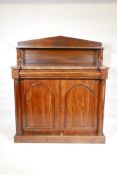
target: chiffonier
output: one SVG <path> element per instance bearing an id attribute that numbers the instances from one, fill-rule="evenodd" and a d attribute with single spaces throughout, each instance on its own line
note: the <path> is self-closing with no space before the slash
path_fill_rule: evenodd
<path id="1" fill-rule="evenodd" d="M 53 37 L 19 42 L 18 41 L 17 52 L 17 66 L 12 67 L 12 76 L 14 80 L 15 102 L 16 130 L 16 134 L 14 138 L 15 142 L 30 142 L 71 143 L 105 143 L 105 137 L 103 133 L 104 105 L 106 80 L 108 75 L 108 67 L 103 66 L 103 50 L 102 43 L 91 41 L 67 37 L 61 36 Z"/>

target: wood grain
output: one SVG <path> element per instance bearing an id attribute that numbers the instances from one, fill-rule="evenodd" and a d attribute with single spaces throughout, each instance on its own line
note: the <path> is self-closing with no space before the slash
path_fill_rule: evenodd
<path id="1" fill-rule="evenodd" d="M 97 118 L 98 93 L 98 88 L 99 82 L 95 80 L 62 80 L 61 86 L 62 96 L 62 100 L 61 104 L 62 108 L 61 116 L 61 129 L 64 134 L 90 134 L 96 134 L 97 128 Z"/>
<path id="2" fill-rule="evenodd" d="M 56 143 L 105 143 L 105 137 L 103 134 L 104 108 L 105 91 L 106 81 L 108 74 L 108 67 L 103 66 L 103 50 L 102 43 L 61 36 L 56 37 L 53 37 L 33 40 L 18 42 L 17 53 L 17 66 L 12 67 L 12 78 L 14 79 L 15 95 L 16 134 L 14 138 L 15 142 L 27 143 L 31 142 Z"/>
<path id="3" fill-rule="evenodd" d="M 97 143 L 104 144 L 105 142 L 105 136 L 43 136 L 39 135 L 41 136 L 15 136 L 14 139 L 15 143 L 82 143 L 80 144 L 85 143 L 91 143 L 95 144 Z"/>
<path id="4" fill-rule="evenodd" d="M 59 101 L 59 80 L 23 80 L 21 84 L 22 90 L 22 111 L 24 115 L 23 116 L 23 127 L 24 133 L 32 132 L 35 133 L 57 133 L 54 131 L 58 131 L 59 129 L 59 107 L 58 109 Z"/>
<path id="5" fill-rule="evenodd" d="M 91 48 L 89 49 L 95 48 L 99 48 L 103 49 L 102 44 L 101 42 L 90 41 L 81 39 L 74 38 L 62 36 L 58 36 L 54 37 L 51 37 L 39 39 L 34 40 L 22 41 L 18 42 L 18 48 L 47 48 L 45 49 L 50 48 L 77 48 L 77 49 L 80 48 L 80 49 L 83 48 Z"/>

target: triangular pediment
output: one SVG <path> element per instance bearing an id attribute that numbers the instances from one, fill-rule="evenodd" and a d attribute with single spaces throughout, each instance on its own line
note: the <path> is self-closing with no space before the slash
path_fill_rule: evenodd
<path id="1" fill-rule="evenodd" d="M 29 47 L 36 48 L 95 48 L 102 47 L 102 43 L 98 42 L 92 41 L 81 39 L 74 38 L 70 37 L 62 36 L 58 36 L 54 37 L 51 37 L 39 39 L 24 41 L 18 42 L 18 47 L 23 48 L 27 47 L 31 48 Z"/>

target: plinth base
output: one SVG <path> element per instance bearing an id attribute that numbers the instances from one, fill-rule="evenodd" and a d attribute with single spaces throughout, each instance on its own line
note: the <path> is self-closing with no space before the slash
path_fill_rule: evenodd
<path id="1" fill-rule="evenodd" d="M 105 143 L 105 137 L 104 135 L 100 136 L 52 136 L 47 135 L 31 136 L 28 135 L 27 137 L 26 135 L 20 136 L 15 135 L 14 140 L 15 143 Z"/>

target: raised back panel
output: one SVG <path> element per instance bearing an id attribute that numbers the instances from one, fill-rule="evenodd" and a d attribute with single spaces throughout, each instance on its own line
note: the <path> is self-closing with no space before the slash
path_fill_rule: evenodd
<path id="1" fill-rule="evenodd" d="M 39 39 L 24 41 L 18 42 L 18 48 L 100 48 L 102 47 L 102 43 L 93 41 L 89 41 L 87 40 L 74 38 L 62 36 L 55 36 L 57 37 L 52 37 Z"/>
<path id="2" fill-rule="evenodd" d="M 45 50 L 41 49 L 26 49 L 24 52 L 24 65 L 45 65 L 62 64 L 87 64 L 94 65 L 95 61 L 95 51 L 93 50 L 85 50 L 87 51 L 81 50 L 60 50 L 56 49 L 52 50 L 48 49 Z"/>
<path id="3" fill-rule="evenodd" d="M 72 64 L 76 65 L 76 64 L 80 66 L 89 65 L 93 66 L 93 65 L 97 64 L 97 60 L 101 59 L 102 61 L 102 56 L 100 50 L 102 50 L 102 44 L 98 42 L 84 40 L 73 38 L 59 36 L 57 37 L 53 37 L 35 40 L 26 41 L 20 42 L 18 44 L 17 50 L 18 66 L 23 66 L 48 65 L 59 65 Z"/>

